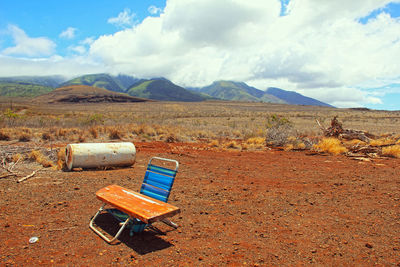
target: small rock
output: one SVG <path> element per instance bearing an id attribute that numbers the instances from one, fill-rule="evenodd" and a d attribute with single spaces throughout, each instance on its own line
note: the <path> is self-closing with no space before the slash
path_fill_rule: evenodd
<path id="1" fill-rule="evenodd" d="M 373 247 L 371 244 L 367 243 L 364 245 L 368 248 L 372 249 Z"/>

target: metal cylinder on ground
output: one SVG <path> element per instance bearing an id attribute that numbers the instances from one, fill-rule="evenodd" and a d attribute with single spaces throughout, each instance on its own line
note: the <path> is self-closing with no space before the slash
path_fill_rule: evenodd
<path id="1" fill-rule="evenodd" d="M 90 143 L 68 144 L 66 147 L 66 163 L 68 170 L 72 170 L 74 168 L 90 168 L 113 167 L 117 167 L 130 166 L 134 164 L 136 155 L 136 149 L 133 143 L 129 142 L 120 142 L 118 143 Z"/>

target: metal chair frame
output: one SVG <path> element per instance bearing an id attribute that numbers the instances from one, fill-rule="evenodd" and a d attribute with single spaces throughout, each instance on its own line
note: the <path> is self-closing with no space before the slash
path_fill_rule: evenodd
<path id="1" fill-rule="evenodd" d="M 151 224 L 145 224 L 139 220 L 131 216 L 128 217 L 125 221 L 120 223 L 121 226 L 116 234 L 111 238 L 109 238 L 99 230 L 93 224 L 95 220 L 103 211 L 108 212 L 104 207 L 107 205 L 104 202 L 96 213 L 92 218 L 89 223 L 89 227 L 97 234 L 103 239 L 110 244 L 117 240 L 120 235 L 126 227 L 130 222 L 134 222 L 134 220 L 139 221 L 141 224 L 136 232 L 141 232 L 147 227 L 151 226 Z M 152 157 L 149 161 L 141 188 L 140 193 L 147 194 L 144 190 L 146 180 L 150 174 L 148 172 L 153 172 L 150 167 L 157 167 L 157 165 L 152 165 L 151 163 L 153 159 L 170 162 L 175 163 L 175 170 L 168 169 L 169 171 L 173 171 L 174 175 L 168 177 L 172 177 L 172 181 L 169 187 L 168 193 L 164 201 L 163 199 L 158 199 L 165 202 L 169 201 L 168 200 L 170 191 L 171 191 L 173 183 L 179 167 L 179 162 L 175 160 L 171 159 L 164 158 L 158 157 Z M 179 225 L 165 218 L 160 221 L 176 229 Z M 152 197 L 154 196 L 149 196 Z"/>

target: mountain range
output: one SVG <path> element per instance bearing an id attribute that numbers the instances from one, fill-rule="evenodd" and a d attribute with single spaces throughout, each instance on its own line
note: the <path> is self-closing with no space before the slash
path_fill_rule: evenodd
<path id="1" fill-rule="evenodd" d="M 227 81 L 215 81 L 211 85 L 199 88 L 184 88 L 175 84 L 169 80 L 164 78 L 143 79 L 121 74 L 116 76 L 104 73 L 102 74 L 93 74 L 80 76 L 69 80 L 61 76 L 30 76 L 8 77 L 0 78 L 0 96 L 5 96 L 14 97 L 18 96 L 31 97 L 37 96 L 51 92 L 57 88 L 76 85 L 82 85 L 106 89 L 106 90 L 124 94 L 142 99 L 147 99 L 163 101 L 179 101 L 190 102 L 210 100 L 220 100 L 258 102 L 277 103 L 299 105 L 332 106 L 312 98 L 306 97 L 298 93 L 271 87 L 264 91 L 250 86 L 243 82 Z"/>

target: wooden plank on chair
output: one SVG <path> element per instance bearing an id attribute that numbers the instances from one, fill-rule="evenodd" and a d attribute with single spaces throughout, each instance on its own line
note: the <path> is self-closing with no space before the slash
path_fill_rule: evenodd
<path id="1" fill-rule="evenodd" d="M 99 190 L 96 194 L 97 198 L 134 217 L 146 223 L 151 223 L 165 218 L 170 217 L 180 212 L 179 208 L 170 204 L 163 202 L 141 194 L 137 192 L 127 189 L 117 185 L 111 185 L 106 187 Z"/>

